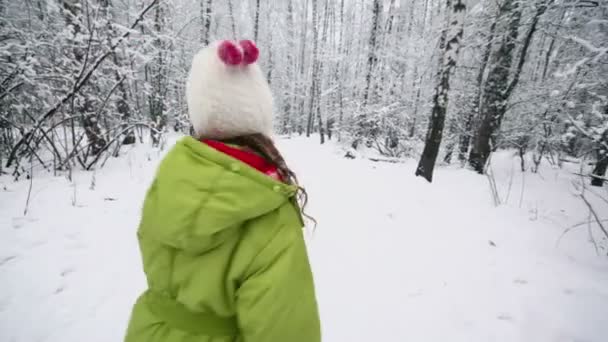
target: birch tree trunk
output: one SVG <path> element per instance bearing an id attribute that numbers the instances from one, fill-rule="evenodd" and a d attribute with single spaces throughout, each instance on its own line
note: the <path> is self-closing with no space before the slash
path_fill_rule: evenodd
<path id="1" fill-rule="evenodd" d="M 212 0 L 200 0 L 200 9 L 201 29 L 200 36 L 201 42 L 203 46 L 207 46 L 210 42 L 209 40 L 211 27 L 212 3 L 213 4 Z"/>
<path id="2" fill-rule="evenodd" d="M 254 25 L 254 40 L 257 44 L 258 36 L 259 25 L 260 9 L 260 0 L 256 0 L 255 18 Z"/>
<path id="3" fill-rule="evenodd" d="M 307 129 L 306 134 L 308 138 L 312 132 L 314 121 L 314 117 L 316 113 L 318 104 L 317 96 L 316 92 L 318 80 L 318 42 L 319 38 L 318 29 L 318 19 L 317 0 L 312 0 L 312 19 L 313 41 L 312 81 L 310 88 L 310 97 L 308 117 L 307 124 Z"/>
<path id="4" fill-rule="evenodd" d="M 304 25 L 301 32 L 301 40 L 302 42 L 300 51 L 298 87 L 300 98 L 299 96 L 298 115 L 299 117 L 297 131 L 301 136 L 305 130 L 303 118 L 305 118 L 306 94 L 307 91 L 306 82 L 307 77 L 306 72 L 307 40 L 308 26 L 308 14 L 309 0 L 305 0 L 304 5 L 304 15 L 303 17 Z M 306 125 L 306 132 L 308 132 L 308 125 Z"/>
<path id="5" fill-rule="evenodd" d="M 286 87 L 283 93 L 283 98 L 284 102 L 282 116 L 281 132 L 284 134 L 290 134 L 293 129 L 293 113 L 296 102 L 295 93 L 296 95 L 297 84 L 295 63 L 296 59 L 294 55 L 295 51 L 295 39 L 296 39 L 294 26 L 295 26 L 293 3 L 293 0 L 289 0 L 287 6 L 286 20 L 287 26 L 287 35 L 288 39 L 287 44 L 288 47 L 287 52 L 287 57 L 286 74 L 292 76 L 292 81 L 289 87 Z"/>
<path id="6" fill-rule="evenodd" d="M 161 3 L 156 8 L 154 22 L 154 30 L 156 34 L 153 44 L 156 50 L 155 56 L 150 69 L 152 73 L 152 91 L 149 100 L 149 107 L 151 120 L 151 124 L 154 129 L 150 132 L 153 146 L 158 146 L 161 138 L 160 133 L 164 128 L 166 124 L 165 101 L 165 97 L 167 89 L 166 74 L 166 68 L 164 56 L 166 44 L 161 36 L 166 24 L 165 7 L 167 5 Z"/>
<path id="7" fill-rule="evenodd" d="M 377 43 L 379 32 L 379 25 L 381 10 L 381 0 L 374 0 L 373 8 L 372 29 L 370 36 L 369 43 L 369 48 L 367 64 L 366 83 L 364 94 L 363 103 L 364 107 L 367 105 L 371 96 L 372 102 L 375 100 L 375 92 L 372 88 L 372 83 L 373 73 L 378 60 L 377 53 Z"/>
<path id="8" fill-rule="evenodd" d="M 232 38 L 233 40 L 237 40 L 238 39 L 237 34 L 236 20 L 235 19 L 233 5 L 232 0 L 227 0 L 229 13 L 229 17 L 231 26 L 232 34 Z"/>

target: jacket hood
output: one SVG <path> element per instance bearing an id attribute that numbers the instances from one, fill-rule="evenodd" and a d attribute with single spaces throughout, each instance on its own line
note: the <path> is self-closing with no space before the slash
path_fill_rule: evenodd
<path id="1" fill-rule="evenodd" d="M 237 232 L 244 222 L 263 215 L 276 209 L 291 199 L 296 191 L 296 187 L 279 182 L 244 163 L 220 152 L 190 137 L 185 137 L 172 148 L 161 162 L 154 180 L 146 196 L 141 223 L 138 234 L 175 248 L 194 253 L 202 253 L 219 245 L 228 237 Z"/>

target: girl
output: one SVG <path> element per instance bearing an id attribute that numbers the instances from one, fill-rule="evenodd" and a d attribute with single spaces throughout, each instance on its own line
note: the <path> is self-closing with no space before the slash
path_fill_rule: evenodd
<path id="1" fill-rule="evenodd" d="M 230 341 L 261 342 L 320 342 L 320 327 L 312 277 L 302 233 L 301 209 L 306 204 L 306 194 L 269 137 L 272 130 L 272 96 L 268 85 L 256 61 L 260 52 L 251 41 L 221 41 L 202 49 L 194 58 L 187 85 L 187 98 L 190 119 L 197 138 L 187 137 L 178 142 L 162 161 L 145 200 L 138 236 L 148 288 L 135 303 L 125 342 L 211 342 Z"/>

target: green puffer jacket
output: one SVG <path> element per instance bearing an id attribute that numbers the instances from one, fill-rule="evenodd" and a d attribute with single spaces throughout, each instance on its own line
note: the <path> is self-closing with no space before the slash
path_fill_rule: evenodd
<path id="1" fill-rule="evenodd" d="M 293 203 L 294 187 L 278 182 L 245 164 L 187 136 L 176 144 L 161 163 L 144 203 L 143 214 L 138 233 L 144 269 L 149 289 L 135 302 L 125 342 L 214 342 L 233 341 L 256 342 L 320 342 L 320 326 L 312 276 L 303 237 L 301 217 Z"/>

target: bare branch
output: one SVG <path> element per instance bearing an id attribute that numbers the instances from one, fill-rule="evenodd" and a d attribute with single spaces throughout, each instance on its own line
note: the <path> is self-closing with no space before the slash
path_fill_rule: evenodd
<path id="1" fill-rule="evenodd" d="M 129 37 L 132 31 L 143 19 L 146 13 L 156 5 L 159 0 L 152 0 L 148 6 L 142 11 L 131 26 L 131 30 L 124 33 L 115 43 L 110 46 L 109 50 L 100 56 L 80 81 L 76 82 L 71 92 L 67 94 L 48 111 L 47 111 L 30 131 L 23 135 L 22 139 L 14 146 L 7 160 L 6 167 L 10 167 L 16 156 L 17 152 L 22 145 L 28 145 L 34 135 L 33 133 L 38 130 L 45 121 L 57 113 L 61 107 L 70 101 L 76 94 L 88 81 L 101 64 L 110 56 L 119 45 Z"/>

